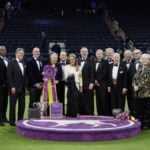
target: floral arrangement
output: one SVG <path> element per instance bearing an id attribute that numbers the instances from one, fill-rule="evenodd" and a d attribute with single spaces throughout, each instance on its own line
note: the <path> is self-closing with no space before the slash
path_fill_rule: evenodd
<path id="1" fill-rule="evenodd" d="M 138 121 L 134 116 L 130 115 L 130 112 L 126 111 L 119 113 L 116 115 L 116 119 L 126 120 L 137 121 Z"/>

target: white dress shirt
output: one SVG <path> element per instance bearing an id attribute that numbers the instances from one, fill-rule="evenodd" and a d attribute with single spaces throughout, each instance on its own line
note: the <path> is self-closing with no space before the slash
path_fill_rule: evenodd
<path id="1" fill-rule="evenodd" d="M 112 73 L 112 78 L 113 80 L 117 80 L 118 73 L 119 65 L 117 66 L 113 66 Z"/>
<path id="2" fill-rule="evenodd" d="M 21 63 L 17 57 L 16 59 L 17 61 L 20 69 L 22 73 L 23 76 L 24 74 L 24 67 L 22 61 Z"/>
<path id="3" fill-rule="evenodd" d="M 8 62 L 6 57 L 0 56 L 0 57 L 3 61 L 6 67 L 8 66 Z"/>
<path id="4" fill-rule="evenodd" d="M 40 70 L 40 64 L 39 60 L 36 59 L 38 58 L 34 58 L 38 67 L 38 70 Z"/>

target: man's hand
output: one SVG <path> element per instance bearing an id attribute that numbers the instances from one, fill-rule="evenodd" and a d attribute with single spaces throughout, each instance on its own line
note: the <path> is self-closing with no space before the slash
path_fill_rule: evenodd
<path id="1" fill-rule="evenodd" d="M 37 83 L 36 82 L 35 87 L 40 90 L 41 88 L 42 90 L 43 85 L 42 87 L 42 83 Z"/>
<path id="2" fill-rule="evenodd" d="M 11 89 L 11 93 L 12 95 L 16 94 L 16 90 L 15 87 L 12 87 Z"/>
<path id="3" fill-rule="evenodd" d="M 93 90 L 94 85 L 95 84 L 91 83 L 89 85 L 89 90 Z"/>

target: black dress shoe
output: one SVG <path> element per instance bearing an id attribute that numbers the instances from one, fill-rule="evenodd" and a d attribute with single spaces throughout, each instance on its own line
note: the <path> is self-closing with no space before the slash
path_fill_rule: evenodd
<path id="1" fill-rule="evenodd" d="M 16 124 L 12 122 L 11 121 L 10 126 L 16 126 Z"/>
<path id="2" fill-rule="evenodd" d="M 4 126 L 6 125 L 2 122 L 0 122 L 0 126 Z"/>

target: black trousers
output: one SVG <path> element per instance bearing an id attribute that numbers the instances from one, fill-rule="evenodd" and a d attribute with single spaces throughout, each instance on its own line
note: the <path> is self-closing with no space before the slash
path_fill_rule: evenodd
<path id="1" fill-rule="evenodd" d="M 136 116 L 134 116 L 140 120 L 142 124 L 142 128 L 147 127 L 150 129 L 150 97 L 146 97 L 148 98 L 136 98 L 136 107 L 137 105 L 135 112 L 136 110 Z"/>
<path id="2" fill-rule="evenodd" d="M 16 119 L 16 104 L 18 99 L 18 120 L 22 120 L 24 115 L 25 107 L 25 90 L 23 90 L 19 92 L 16 92 L 16 94 L 10 94 L 10 110 L 9 115 L 10 119 L 9 117 L 10 123 L 15 123 Z"/>
<path id="3" fill-rule="evenodd" d="M 60 103 L 62 103 L 63 109 L 63 115 L 65 112 L 65 107 L 64 103 L 65 91 L 65 81 L 61 81 L 57 87 L 57 92 L 58 98 Z"/>
<path id="4" fill-rule="evenodd" d="M 127 94 L 127 101 L 129 110 L 133 116 L 134 112 L 133 106 L 134 104 L 134 99 L 133 94 L 134 96 L 134 91 L 132 87 L 128 87 L 128 90 L 126 96 Z"/>
<path id="5" fill-rule="evenodd" d="M 107 89 L 103 89 L 99 87 L 97 87 L 95 88 L 96 92 L 96 103 L 98 115 L 107 115 L 107 117 L 110 113 L 109 112 L 109 105 Z"/>
<path id="6" fill-rule="evenodd" d="M 0 84 L 0 122 L 2 122 L 6 120 L 6 116 L 8 101 L 8 87 L 2 86 Z"/>
<path id="7" fill-rule="evenodd" d="M 29 98 L 30 96 L 29 101 L 29 108 L 33 108 L 33 103 L 38 102 L 40 102 L 40 98 L 41 96 L 42 90 L 40 90 L 36 88 L 29 88 Z"/>
<path id="8" fill-rule="evenodd" d="M 118 86 L 117 88 L 117 85 L 113 85 L 111 88 L 111 105 L 112 109 L 117 108 L 122 109 L 123 112 L 125 108 L 125 94 L 122 94 L 122 88 L 121 90 Z"/>
<path id="9" fill-rule="evenodd" d="M 81 95 L 81 99 L 79 101 L 79 114 L 82 115 L 94 115 L 94 91 L 92 90 L 87 89 L 83 89 L 83 91 Z"/>

